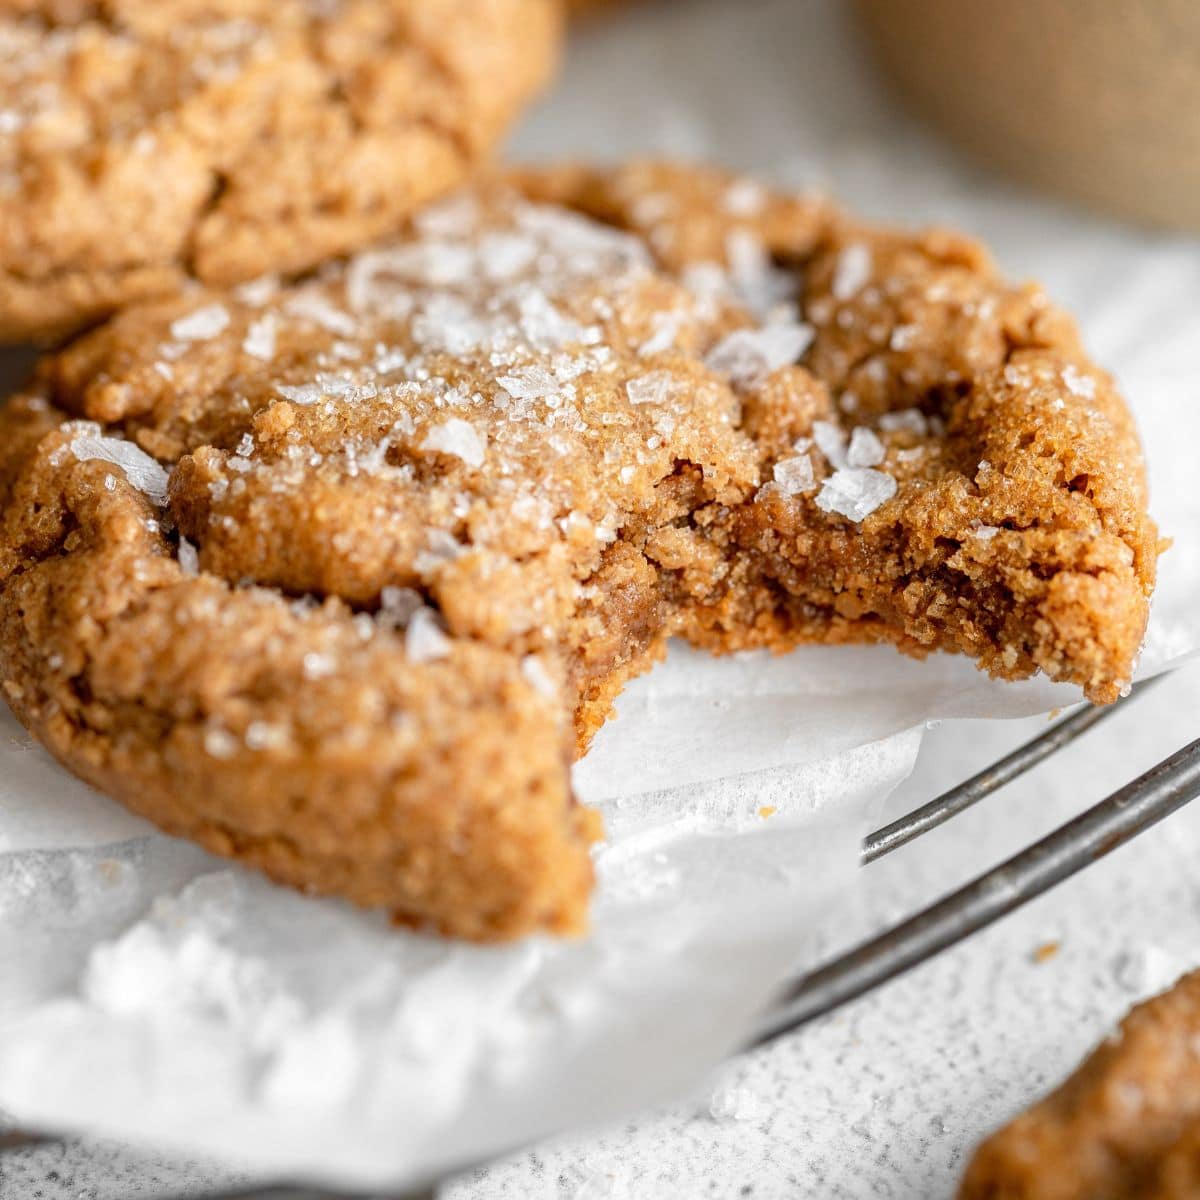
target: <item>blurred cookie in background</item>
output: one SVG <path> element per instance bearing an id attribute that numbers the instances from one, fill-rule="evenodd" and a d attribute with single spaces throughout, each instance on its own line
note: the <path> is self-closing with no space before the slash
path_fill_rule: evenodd
<path id="1" fill-rule="evenodd" d="M 92 322 L 130 301 L 176 291 L 190 280 L 223 286 L 272 272 L 298 272 L 394 229 L 415 207 L 461 182 L 489 154 L 531 95 L 544 84 L 557 60 L 562 20 L 560 0 L 348 0 L 331 7 L 290 0 L 111 0 L 18 0 L 0 14 L 0 322 L 0 341 L 51 338 Z"/>
<path id="2" fill-rule="evenodd" d="M 1058 1090 L 987 1140 L 977 1151 L 959 1191 L 960 1200 L 1186 1200 L 1200 1195 L 1200 971 L 1182 978 L 1171 990 L 1133 1009 L 1120 1025 Z"/>

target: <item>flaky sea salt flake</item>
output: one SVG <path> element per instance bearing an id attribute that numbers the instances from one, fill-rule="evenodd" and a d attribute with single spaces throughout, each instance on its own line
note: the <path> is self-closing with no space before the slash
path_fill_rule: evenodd
<path id="1" fill-rule="evenodd" d="M 1062 369 L 1063 382 L 1071 394 L 1087 399 L 1095 398 L 1096 388 L 1095 378 L 1082 374 L 1074 364 L 1069 364 Z"/>
<path id="2" fill-rule="evenodd" d="M 638 347 L 638 352 L 641 357 L 648 357 L 668 351 L 675 346 L 683 321 L 682 315 L 675 312 L 660 312 L 653 316 L 654 333 Z"/>
<path id="3" fill-rule="evenodd" d="M 542 659 L 538 655 L 528 654 L 521 661 L 521 673 L 524 678 L 543 698 L 552 699 L 557 698 L 558 690 Z"/>
<path id="4" fill-rule="evenodd" d="M 357 331 L 357 325 L 351 316 L 331 303 L 321 292 L 311 290 L 298 293 L 287 302 L 286 311 L 291 315 L 316 324 L 341 337 L 353 337 Z"/>
<path id="5" fill-rule="evenodd" d="M 520 328 L 528 343 L 535 348 L 547 351 L 557 350 L 572 344 L 585 344 L 594 340 L 585 328 L 562 314 L 541 290 L 531 289 L 522 296 L 518 304 Z"/>
<path id="6" fill-rule="evenodd" d="M 317 651 L 310 651 L 304 655 L 302 662 L 302 670 L 304 677 L 308 680 L 318 680 L 332 675 L 336 669 L 336 662 L 332 655 Z"/>
<path id="7" fill-rule="evenodd" d="M 437 572 L 447 563 L 457 558 L 465 552 L 466 547 L 445 529 L 434 528 L 427 531 L 427 548 L 415 554 L 413 562 L 414 570 L 424 578 Z"/>
<path id="8" fill-rule="evenodd" d="M 435 612 L 431 608 L 423 607 L 412 614 L 408 623 L 405 636 L 405 647 L 408 658 L 413 662 L 422 663 L 444 658 L 449 655 L 451 642 L 439 625 Z"/>
<path id="9" fill-rule="evenodd" d="M 709 354 L 707 364 L 712 370 L 728 375 L 735 386 L 750 387 L 760 383 L 775 371 L 795 363 L 807 349 L 813 338 L 813 330 L 809 326 L 797 323 L 788 323 L 734 331 L 723 339 Z"/>
<path id="10" fill-rule="evenodd" d="M 856 523 L 860 522 L 893 497 L 897 490 L 896 480 L 889 474 L 874 469 L 846 467 L 838 470 L 824 483 L 816 501 L 818 507 L 827 512 L 841 515 Z"/>
<path id="11" fill-rule="evenodd" d="M 218 727 L 210 727 L 205 731 L 203 739 L 204 749 L 209 756 L 222 761 L 232 758 L 237 751 L 238 747 L 237 739 L 225 729 Z"/>
<path id="12" fill-rule="evenodd" d="M 70 450 L 78 461 L 101 460 L 121 468 L 130 484 L 148 496 L 159 507 L 166 504 L 169 478 L 167 471 L 153 458 L 134 444 L 123 439 L 87 433 L 75 436 L 70 443 Z"/>
<path id="13" fill-rule="evenodd" d="M 882 413 L 879 418 L 879 426 L 884 432 L 893 433 L 909 433 L 915 436 L 922 437 L 926 436 L 929 431 L 928 422 L 923 412 L 915 407 Z"/>
<path id="14" fill-rule="evenodd" d="M 846 456 L 847 465 L 854 468 L 873 467 L 883 462 L 885 455 L 885 448 L 876 434 L 867 427 L 857 426 L 852 431 Z"/>
<path id="15" fill-rule="evenodd" d="M 273 298 L 278 289 L 278 279 L 274 276 L 266 275 L 247 282 L 235 289 L 234 294 L 239 301 L 253 307 L 261 307 Z"/>
<path id="16" fill-rule="evenodd" d="M 469 466 L 478 468 L 483 464 L 486 452 L 485 442 L 478 431 L 468 422 L 460 418 L 452 418 L 430 429 L 419 446 L 422 450 L 441 453 L 459 458 Z"/>
<path id="17" fill-rule="evenodd" d="M 544 400 L 562 395 L 563 385 L 555 375 L 542 366 L 528 366 L 498 377 L 496 382 L 515 400 Z"/>
<path id="18" fill-rule="evenodd" d="M 831 288 L 834 298 L 840 302 L 844 302 L 854 298 L 870 278 L 873 267 L 872 255 L 869 247 L 863 243 L 850 243 L 840 252 L 835 268 Z"/>
<path id="19" fill-rule="evenodd" d="M 667 371 L 656 371 L 627 381 L 626 386 L 626 393 L 630 402 L 635 405 L 646 404 L 664 404 L 671 398 L 676 379 Z"/>
<path id="20" fill-rule="evenodd" d="M 752 217 L 761 213 L 766 206 L 767 196 L 765 189 L 755 181 L 748 179 L 739 179 L 732 183 L 726 190 L 723 197 L 723 205 L 726 212 L 734 216 Z"/>
<path id="21" fill-rule="evenodd" d="M 849 465 L 846 456 L 846 435 L 839 425 L 834 422 L 819 420 L 813 422 L 812 435 L 817 447 L 834 468 L 840 468 Z"/>
<path id="22" fill-rule="evenodd" d="M 173 321 L 170 327 L 171 337 L 177 341 L 184 342 L 205 341 L 217 336 L 230 324 L 230 317 L 226 308 L 217 302 L 198 309 Z"/>
<path id="23" fill-rule="evenodd" d="M 299 385 L 293 385 L 275 384 L 275 392 L 284 399 L 300 405 L 312 405 L 320 401 L 327 393 L 326 389 L 319 383 L 310 383 Z"/>
<path id="24" fill-rule="evenodd" d="M 726 238 L 726 255 L 729 265 L 729 274 L 738 297 L 761 318 L 766 318 L 776 306 L 787 300 L 795 292 L 795 276 L 776 267 L 762 239 L 747 230 L 735 230 Z"/>
<path id="25" fill-rule="evenodd" d="M 797 456 L 780 460 L 774 465 L 773 474 L 774 480 L 786 495 L 795 495 L 811 490 L 816 486 L 816 482 L 811 461 L 805 453 Z"/>
<path id="26" fill-rule="evenodd" d="M 199 573 L 199 557 L 197 549 L 187 538 L 181 535 L 179 541 L 177 559 L 182 574 L 187 577 L 196 577 Z"/>
<path id="27" fill-rule="evenodd" d="M 502 233 L 490 233 L 481 239 L 478 249 L 479 262 L 484 274 L 492 281 L 500 281 L 512 278 L 527 270 L 536 258 L 537 248 L 532 239 L 518 235 Z"/>
<path id="28" fill-rule="evenodd" d="M 274 358 L 276 350 L 276 317 L 269 313 L 250 324 L 242 343 L 242 350 L 252 357 L 265 361 L 269 361 Z"/>
<path id="29" fill-rule="evenodd" d="M 467 192 L 462 192 L 424 208 L 414 220 L 415 227 L 425 237 L 465 237 L 478 225 L 480 215 L 478 202 L 474 196 Z"/>
<path id="30" fill-rule="evenodd" d="M 390 586 L 381 589 L 380 608 L 376 615 L 376 624 L 393 630 L 407 628 L 414 613 L 421 609 L 424 603 L 420 594 L 415 589 Z"/>

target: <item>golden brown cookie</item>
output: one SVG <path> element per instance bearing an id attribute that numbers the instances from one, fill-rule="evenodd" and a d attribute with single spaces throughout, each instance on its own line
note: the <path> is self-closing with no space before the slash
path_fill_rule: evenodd
<path id="1" fill-rule="evenodd" d="M 1059 1089 L 986 1141 L 976 1152 L 959 1192 L 960 1200 L 1191 1200 L 1200 1194 L 1200 973 L 1192 973 L 1168 992 L 1134 1008 L 1113 1036 L 1105 1040 Z"/>
<path id="2" fill-rule="evenodd" d="M 561 20 L 558 0 L 100 0 L 19 0 L 0 11 L 0 342 L 42 338 L 78 328 L 133 300 L 172 293 L 191 278 L 220 287 L 273 271 L 298 272 L 392 230 L 417 206 L 460 182 L 491 151 L 520 108 L 544 81 L 556 59 Z"/>
<path id="3" fill-rule="evenodd" d="M 853 226 L 823 204 L 701 169 L 643 166 L 605 174 L 566 170 L 483 185 L 422 212 L 403 236 L 291 284 L 265 280 L 131 308 L 42 363 L 36 384 L 0 417 L 0 680 L 17 715 L 75 771 L 165 827 L 313 891 L 332 892 L 462 936 L 490 938 L 581 927 L 589 884 L 588 821 L 570 797 L 568 766 L 603 721 L 622 683 L 654 661 L 674 633 L 719 650 L 807 641 L 894 640 L 908 650 L 963 649 L 1006 677 L 1044 669 L 1109 700 L 1127 679 L 1145 618 L 1155 556 L 1135 435 L 1119 400 L 1038 291 L 1003 285 L 974 248 L 943 235 L 907 238 Z"/>

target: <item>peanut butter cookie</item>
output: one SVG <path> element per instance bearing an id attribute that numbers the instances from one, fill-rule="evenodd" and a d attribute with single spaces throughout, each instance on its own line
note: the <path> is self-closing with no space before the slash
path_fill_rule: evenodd
<path id="1" fill-rule="evenodd" d="M 0 342 L 47 337 L 80 327 L 135 299 L 174 293 L 189 278 L 224 286 L 272 271 L 298 272 L 392 230 L 418 205 L 458 184 L 490 151 L 556 60 L 561 0 L 102 0 L 16 0 L 0 12 Z"/>
<path id="2" fill-rule="evenodd" d="M 1190 1200 L 1200 1193 L 1200 972 L 1185 976 L 1172 990 L 1137 1007 L 1058 1090 L 986 1141 L 977 1151 L 958 1194 L 963 1200 Z"/>
<path id="3" fill-rule="evenodd" d="M 1070 326 L 1035 289 L 1004 285 L 975 246 L 943 233 L 910 237 L 858 227 L 819 201 L 777 194 L 717 172 L 649 165 L 610 172 L 550 171 L 484 184 L 420 213 L 402 237 L 290 283 L 269 279 L 130 308 L 43 362 L 35 384 L 0 416 L 0 680 L 17 715 L 75 771 L 160 824 L 293 884 L 388 908 L 401 919 L 480 939 L 581 927 L 589 884 L 589 821 L 570 796 L 568 766 L 603 721 L 619 688 L 679 634 L 718 651 L 813 641 L 890 640 L 909 650 L 960 649 L 1007 678 L 1042 670 L 1110 700 L 1127 680 L 1145 621 L 1156 553 L 1135 432 L 1110 382 L 1084 358 Z"/>

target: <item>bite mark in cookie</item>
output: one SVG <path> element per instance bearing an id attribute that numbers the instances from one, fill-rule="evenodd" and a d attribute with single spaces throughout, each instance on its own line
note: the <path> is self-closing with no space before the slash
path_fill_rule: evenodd
<path id="1" fill-rule="evenodd" d="M 908 238 L 853 226 L 823 204 L 701 170 L 649 166 L 608 173 L 566 171 L 483 185 L 422 213 L 406 236 L 295 282 L 268 281 L 131 308 L 44 362 L 35 388 L 0 416 L 11 455 L 0 454 L 0 657 L 12 707 L 71 768 L 166 827 L 290 881 L 478 939 L 581 927 L 589 885 L 588 822 L 569 794 L 568 764 L 601 725 L 624 681 L 652 664 L 675 633 L 719 651 L 808 641 L 891 640 L 910 650 L 963 649 L 1005 677 L 1043 669 L 1110 700 L 1128 675 L 1144 622 L 1154 562 L 1137 443 L 1123 407 L 1039 292 L 1004 286 L 971 245 L 943 236 Z"/>
<path id="2" fill-rule="evenodd" d="M 737 547 L 738 587 L 692 614 L 690 636 L 716 650 L 765 642 L 782 649 L 799 641 L 889 640 L 917 654 L 940 648 L 971 654 L 996 676 L 1018 679 L 1037 671 L 1078 684 L 1096 702 L 1111 702 L 1127 683 L 1145 627 L 1157 556 L 1157 531 L 1147 516 L 1144 466 L 1132 419 L 1110 377 L 1087 359 L 1072 321 L 1035 285 L 1008 285 L 978 243 L 944 230 L 912 235 L 871 228 L 832 213 L 817 243 L 809 247 L 760 191 L 659 164 L 613 172 L 563 171 L 538 181 L 539 193 L 639 232 L 668 266 L 694 274 L 696 260 L 724 260 L 733 277 L 753 277 L 755 256 L 796 275 L 803 317 L 815 333 L 798 369 L 776 373 L 744 394 L 744 426 L 763 455 L 764 487 L 733 516 L 729 537 Z M 740 221 L 757 220 L 757 248 L 740 235 Z"/>

